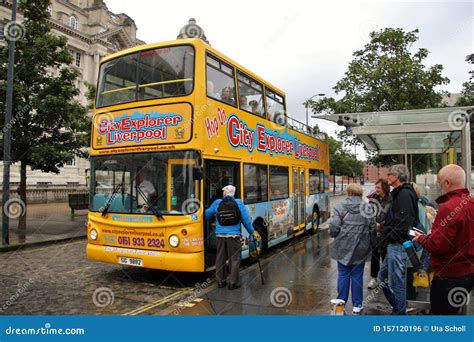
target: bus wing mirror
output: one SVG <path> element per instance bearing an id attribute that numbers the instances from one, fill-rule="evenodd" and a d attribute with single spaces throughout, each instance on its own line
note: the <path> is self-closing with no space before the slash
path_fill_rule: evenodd
<path id="1" fill-rule="evenodd" d="M 204 176 L 203 173 L 202 169 L 199 167 L 193 167 L 193 179 L 196 180 L 202 180 Z"/>

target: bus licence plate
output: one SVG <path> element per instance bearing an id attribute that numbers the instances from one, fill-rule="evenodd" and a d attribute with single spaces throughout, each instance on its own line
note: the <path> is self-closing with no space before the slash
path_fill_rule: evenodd
<path id="1" fill-rule="evenodd" d="M 139 266 L 139 267 L 143 266 L 143 261 L 142 259 L 125 257 L 119 257 L 119 263 L 122 264 L 126 265 Z"/>

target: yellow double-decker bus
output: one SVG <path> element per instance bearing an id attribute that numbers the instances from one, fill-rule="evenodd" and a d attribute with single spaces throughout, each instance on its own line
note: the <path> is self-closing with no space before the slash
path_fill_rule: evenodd
<path id="1" fill-rule="evenodd" d="M 229 183 L 237 187 L 236 196 L 243 200 L 263 238 L 261 247 L 268 248 L 300 234 L 315 232 L 319 224 L 329 217 L 328 182 L 329 164 L 326 134 L 313 134 L 309 127 L 287 117 L 284 93 L 199 39 L 185 39 L 135 47 L 107 57 L 101 63 L 94 111 L 91 143 L 90 206 L 88 216 L 88 234 L 87 257 L 93 260 L 156 269 L 195 272 L 203 272 L 214 267 L 216 246 L 214 222 L 204 222 L 204 210 L 216 199 L 222 196 L 222 188 Z M 243 259 L 250 256 L 247 232 L 243 230 Z"/>

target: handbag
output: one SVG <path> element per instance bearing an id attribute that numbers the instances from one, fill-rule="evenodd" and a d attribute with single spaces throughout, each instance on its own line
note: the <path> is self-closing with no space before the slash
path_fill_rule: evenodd
<path id="1" fill-rule="evenodd" d="M 430 274 L 429 274 L 425 272 L 414 272 L 413 277 L 413 286 L 416 287 L 424 287 L 426 288 L 430 286 Z"/>

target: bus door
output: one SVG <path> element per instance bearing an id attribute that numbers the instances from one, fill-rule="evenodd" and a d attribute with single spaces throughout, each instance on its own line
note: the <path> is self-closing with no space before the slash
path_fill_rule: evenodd
<path id="1" fill-rule="evenodd" d="M 232 185 L 236 187 L 236 192 L 235 197 L 239 199 L 241 194 L 240 187 L 240 163 L 236 162 L 212 160 L 205 160 L 204 191 L 204 208 L 208 209 L 216 199 L 222 198 L 222 188 L 228 185 Z M 215 266 L 216 245 L 215 230 L 215 218 L 208 220 L 204 222 L 205 235 L 205 258 L 206 268 Z"/>
<path id="2" fill-rule="evenodd" d="M 299 230 L 304 223 L 305 225 L 305 204 L 306 192 L 305 194 L 306 185 L 304 168 L 300 167 L 293 167 L 293 182 L 292 180 L 293 185 L 294 221 L 294 230 Z"/>

